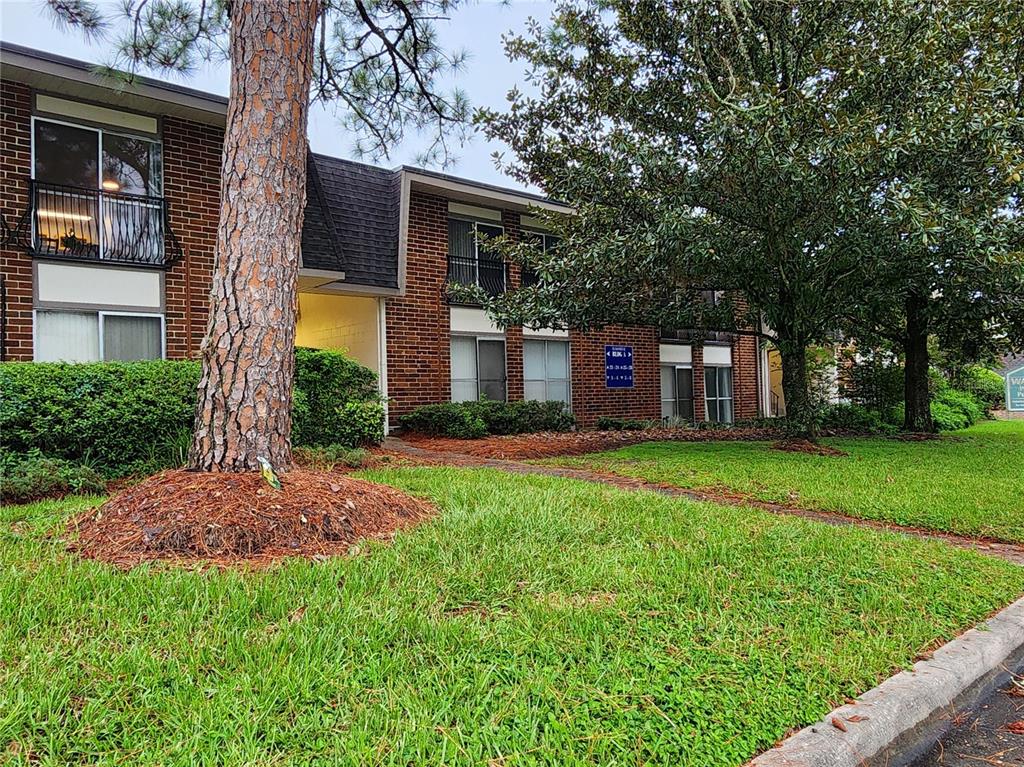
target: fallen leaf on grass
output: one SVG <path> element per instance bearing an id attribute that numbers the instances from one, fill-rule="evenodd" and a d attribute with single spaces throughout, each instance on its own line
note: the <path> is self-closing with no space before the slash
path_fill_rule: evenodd
<path id="1" fill-rule="evenodd" d="M 288 617 L 290 622 L 294 623 L 298 621 L 303 617 L 305 613 L 307 608 L 305 606 L 301 606 L 296 609 L 290 613 Z"/>

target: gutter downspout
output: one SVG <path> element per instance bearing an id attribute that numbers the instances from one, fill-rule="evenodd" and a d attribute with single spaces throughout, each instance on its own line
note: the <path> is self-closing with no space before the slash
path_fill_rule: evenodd
<path id="1" fill-rule="evenodd" d="M 386 298 L 381 297 L 377 299 L 378 311 L 378 354 L 379 386 L 381 395 L 383 399 L 384 417 L 384 430 L 385 436 L 390 433 L 389 420 L 388 380 L 387 359 Z"/>

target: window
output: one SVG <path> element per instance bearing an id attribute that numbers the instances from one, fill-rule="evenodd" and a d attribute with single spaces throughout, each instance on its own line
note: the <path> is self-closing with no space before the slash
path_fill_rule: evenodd
<path id="1" fill-rule="evenodd" d="M 164 318 L 160 315 L 130 314 L 126 313 L 37 310 L 35 314 L 35 361 L 89 362 L 94 361 L 126 361 L 160 359 L 164 356 Z"/>
<path id="2" fill-rule="evenodd" d="M 163 228 L 161 145 L 156 140 L 33 117 L 33 241 L 36 252 L 47 255 L 157 263 L 162 260 Z"/>
<path id="3" fill-rule="evenodd" d="M 469 336 L 453 336 L 451 340 L 451 394 L 453 402 L 474 401 L 480 399 L 503 401 L 507 400 L 506 391 L 505 340 L 481 338 Z"/>
<path id="4" fill-rule="evenodd" d="M 731 423 L 733 419 L 732 367 L 721 367 L 705 366 L 705 388 L 706 416 L 709 421 L 721 423 Z"/>
<path id="5" fill-rule="evenodd" d="M 523 344 L 524 362 L 524 391 L 526 400 L 557 401 L 565 403 L 567 410 L 570 404 L 570 360 L 569 345 L 568 341 L 525 340 Z"/>
<path id="6" fill-rule="evenodd" d="M 486 241 L 489 238 L 501 236 L 504 230 L 501 226 L 453 218 L 448 221 L 448 278 L 451 282 L 464 285 L 481 287 L 488 295 L 495 296 L 505 292 L 505 265 L 502 259 Z"/>
<path id="7" fill-rule="evenodd" d="M 524 233 L 524 240 L 536 243 L 539 248 L 545 253 L 555 249 L 560 242 L 560 238 L 554 235 L 545 233 L 528 231 Z M 523 287 L 527 287 L 535 285 L 539 283 L 539 276 L 533 269 L 525 265 L 522 269 L 521 283 Z"/>
<path id="8" fill-rule="evenodd" d="M 676 418 L 690 422 L 694 421 L 693 374 L 692 368 L 679 366 L 661 366 L 661 414 L 663 419 Z"/>

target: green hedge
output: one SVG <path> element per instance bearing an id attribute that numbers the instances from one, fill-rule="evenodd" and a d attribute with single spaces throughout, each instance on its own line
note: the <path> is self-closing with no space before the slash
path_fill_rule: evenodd
<path id="1" fill-rule="evenodd" d="M 442 436 L 463 439 L 472 439 L 492 435 L 505 435 L 551 431 L 567 431 L 575 428 L 575 418 L 564 410 L 564 403 L 553 401 L 547 402 L 527 401 L 500 402 L 483 400 L 478 402 L 445 403 L 423 406 L 399 418 L 399 424 L 403 429 L 432 436 Z"/>
<path id="2" fill-rule="evenodd" d="M 124 363 L 0 363 L 0 451 L 25 454 L 34 449 L 47 456 L 93 465 L 108 477 L 150 472 L 180 462 L 191 433 L 200 365 L 191 361 L 148 361 Z M 294 409 L 293 444 L 310 446 L 344 444 L 354 447 L 379 442 L 383 435 L 383 415 L 374 372 L 337 352 L 296 349 L 296 389 Z"/>

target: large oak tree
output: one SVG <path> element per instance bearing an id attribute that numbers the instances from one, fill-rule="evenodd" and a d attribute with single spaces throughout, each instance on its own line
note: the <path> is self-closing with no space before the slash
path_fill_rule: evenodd
<path id="1" fill-rule="evenodd" d="M 747 329 L 772 337 L 781 352 L 787 415 L 799 431 L 814 432 L 804 353 L 810 345 L 831 342 L 851 307 L 872 304 L 891 287 L 869 277 L 891 249 L 875 237 L 894 233 L 876 223 L 891 208 L 889 194 L 902 193 L 901 180 L 933 141 L 956 154 L 939 130 L 922 130 L 921 115 L 948 109 L 950 72 L 971 119 L 983 124 L 996 117 L 997 100 L 985 97 L 990 78 L 973 79 L 972 72 L 997 54 L 1012 78 L 1009 36 L 994 33 L 1020 10 L 977 0 L 879 0 L 869 3 L 822 0 L 706 0 L 702 2 L 573 0 L 560 3 L 551 21 L 506 40 L 508 56 L 526 61 L 534 90 L 510 92 L 508 110 L 477 113 L 486 133 L 511 145 L 515 158 L 498 160 L 514 175 L 573 205 L 578 215 L 548 223 L 562 234 L 560 247 L 541 254 L 523 245 L 509 253 L 533 264 L 543 278 L 539 285 L 492 302 L 491 309 L 503 322 L 533 321 L 589 326 L 614 322 Z M 747 298 L 709 311 L 699 300 L 701 289 L 722 289 Z M 988 168 L 1007 175 L 1019 158 L 994 156 Z"/>
<path id="2" fill-rule="evenodd" d="M 456 0 L 128 0 L 119 14 L 109 18 L 91 0 L 48 0 L 57 20 L 95 36 L 117 31 L 116 56 L 107 69 L 112 76 L 131 78 L 140 67 L 186 73 L 200 60 L 225 55 L 231 64 L 231 83 L 222 164 L 220 213 L 209 326 L 202 348 L 203 367 L 189 467 L 209 471 L 257 470 L 262 456 L 281 469 L 291 466 L 291 419 L 298 267 L 306 181 L 306 131 L 311 98 L 338 104 L 360 154 L 385 155 L 412 130 L 431 133 L 425 161 L 442 160 L 448 155 L 447 132 L 464 124 L 468 108 L 460 92 L 442 93 L 438 83 L 461 64 L 461 54 L 448 54 L 439 47 L 433 27 L 455 4 Z"/>

